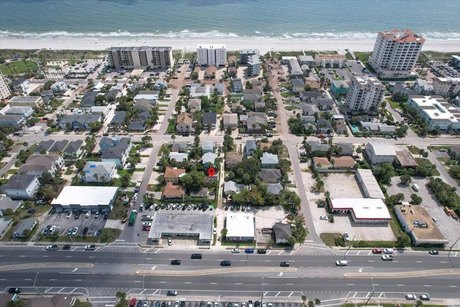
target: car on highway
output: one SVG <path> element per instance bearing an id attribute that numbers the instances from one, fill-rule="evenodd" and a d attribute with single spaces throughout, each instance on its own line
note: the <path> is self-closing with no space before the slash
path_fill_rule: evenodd
<path id="1" fill-rule="evenodd" d="M 267 253 L 267 249 L 257 249 L 257 254 L 266 254 Z"/>
<path id="2" fill-rule="evenodd" d="M 231 266 L 231 261 L 227 260 L 224 260 L 220 262 L 220 266 Z"/>
<path id="3" fill-rule="evenodd" d="M 373 254 L 382 254 L 383 250 L 379 248 L 374 248 L 372 251 Z"/>
<path id="4" fill-rule="evenodd" d="M 90 244 L 92 245 L 87 245 L 85 246 L 85 250 L 90 251 L 94 251 L 96 249 L 96 245 Z"/>
<path id="5" fill-rule="evenodd" d="M 406 294 L 405 297 L 407 300 L 415 300 L 417 299 L 416 295 L 412 294 Z"/>
<path id="6" fill-rule="evenodd" d="M 393 254 L 394 250 L 395 249 L 389 248 L 387 248 L 383 250 L 383 253 L 386 254 Z"/>
<path id="7" fill-rule="evenodd" d="M 394 259 L 392 255 L 385 255 L 387 254 L 383 255 L 382 254 L 381 259 L 384 261 L 393 261 Z"/>
<path id="8" fill-rule="evenodd" d="M 336 266 L 347 266 L 348 263 L 347 260 L 340 260 L 336 261 Z"/>
<path id="9" fill-rule="evenodd" d="M 177 294 L 178 294 L 176 290 L 168 290 L 167 292 L 167 296 L 177 296 Z"/>
<path id="10" fill-rule="evenodd" d="M 284 261 L 280 263 L 280 267 L 289 267 L 290 265 L 290 263 L 285 261 Z"/>
<path id="11" fill-rule="evenodd" d="M 197 254 L 192 254 L 191 257 L 191 259 L 202 259 L 202 254 L 195 253 Z"/>
<path id="12" fill-rule="evenodd" d="M 173 260 L 171 260 L 171 265 L 180 265 L 181 264 L 181 260 L 175 259 Z"/>
<path id="13" fill-rule="evenodd" d="M 231 252 L 235 254 L 240 253 L 240 249 L 238 248 L 234 248 L 234 250 L 233 248 Z"/>
<path id="14" fill-rule="evenodd" d="M 22 292 L 22 288 L 9 288 L 8 290 L 8 294 L 9 293 L 17 294 Z"/>
<path id="15" fill-rule="evenodd" d="M 431 299 L 429 295 L 430 294 L 423 294 L 419 296 L 420 300 L 427 301 L 429 301 Z"/>
<path id="16" fill-rule="evenodd" d="M 54 251 L 58 250 L 59 246 L 58 248 L 58 245 L 52 244 L 54 245 L 50 245 L 46 246 L 46 250 L 50 251 Z"/>
<path id="17" fill-rule="evenodd" d="M 429 253 L 431 255 L 439 255 L 439 251 L 437 250 L 430 250 Z"/>

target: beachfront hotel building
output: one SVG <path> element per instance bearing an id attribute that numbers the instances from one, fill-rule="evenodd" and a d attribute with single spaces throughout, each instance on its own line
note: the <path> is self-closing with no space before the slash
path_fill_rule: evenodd
<path id="1" fill-rule="evenodd" d="M 437 95 L 441 95 L 447 97 L 455 96 L 459 94 L 460 92 L 460 78 L 442 77 L 437 77 L 433 78 L 433 89 L 435 94 Z"/>
<path id="2" fill-rule="evenodd" d="M 394 79 L 410 77 L 425 40 L 422 36 L 416 34 L 411 30 L 407 29 L 403 30 L 396 30 L 385 31 L 379 32 L 377 38 L 371 57 L 369 59 L 369 63 L 377 73 L 380 78 L 389 78 Z"/>
<path id="3" fill-rule="evenodd" d="M 350 112 L 355 113 L 376 113 L 381 102 L 383 98 L 384 92 L 384 88 L 383 84 L 379 82 L 376 78 L 370 77 L 365 77 L 353 76 L 351 79 L 351 84 L 346 97 L 346 103 L 348 107 Z"/>
<path id="4" fill-rule="evenodd" d="M 450 129 L 455 130 L 460 130 L 460 108 L 455 107 L 439 96 L 410 96 L 408 101 L 410 106 L 414 107 L 423 120 L 426 122 L 430 130 L 438 130 L 446 131 Z"/>
<path id="5" fill-rule="evenodd" d="M 115 69 L 135 69 L 140 68 L 149 69 L 147 68 L 165 70 L 172 67 L 173 62 L 172 51 L 172 47 L 158 47 L 145 46 L 141 47 L 113 47 L 108 49 L 108 60 L 111 66 Z"/>
<path id="6" fill-rule="evenodd" d="M 227 59 L 227 54 L 225 45 L 198 45 L 197 50 L 197 64 L 201 66 L 225 66 Z"/>
<path id="7" fill-rule="evenodd" d="M 5 99 L 11 96 L 11 92 L 7 82 L 5 78 L 0 73 L 0 99 Z"/>

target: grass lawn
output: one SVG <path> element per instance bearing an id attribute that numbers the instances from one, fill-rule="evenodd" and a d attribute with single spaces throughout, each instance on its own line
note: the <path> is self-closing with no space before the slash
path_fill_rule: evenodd
<path id="1" fill-rule="evenodd" d="M 342 235 L 338 233 L 324 233 L 320 234 L 320 236 L 321 240 L 328 246 L 336 246 L 336 239 L 342 238 Z"/>
<path id="2" fill-rule="evenodd" d="M 400 102 L 393 101 L 392 99 L 388 99 L 387 101 L 390 106 L 394 109 L 396 110 L 397 109 L 401 109 L 401 107 L 399 103 Z"/>
<path id="3" fill-rule="evenodd" d="M 64 174 L 67 175 L 72 175 L 73 174 L 73 170 L 71 169 L 67 169 Z"/>
<path id="4" fill-rule="evenodd" d="M 419 154 L 420 150 L 418 147 L 411 145 L 407 146 L 407 147 L 412 154 Z"/>
<path id="5" fill-rule="evenodd" d="M 37 64 L 33 61 L 26 61 L 22 61 L 12 62 L 4 64 L 0 64 L 0 72 L 7 76 L 10 75 L 14 75 L 28 73 L 34 73 L 37 68 Z"/>

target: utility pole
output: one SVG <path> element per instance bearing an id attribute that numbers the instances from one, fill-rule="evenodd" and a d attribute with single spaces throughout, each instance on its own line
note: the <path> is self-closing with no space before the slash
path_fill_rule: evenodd
<path id="1" fill-rule="evenodd" d="M 373 277 L 371 277 L 372 288 L 372 292 L 365 304 L 366 305 L 367 305 L 374 294 L 375 292 L 375 287 Z"/>
<path id="2" fill-rule="evenodd" d="M 451 245 L 449 250 L 448 257 L 449 261 L 454 268 L 454 265 L 451 260 L 450 255 L 452 250 L 456 243 L 460 240 L 460 235 L 459 238 Z"/>
<path id="3" fill-rule="evenodd" d="M 346 259 L 346 256 L 352 245 L 350 244 L 348 248 L 344 254 L 344 259 Z M 356 235 L 357 234 L 354 234 L 351 241 L 348 242 L 350 242 L 354 241 L 354 239 Z"/>

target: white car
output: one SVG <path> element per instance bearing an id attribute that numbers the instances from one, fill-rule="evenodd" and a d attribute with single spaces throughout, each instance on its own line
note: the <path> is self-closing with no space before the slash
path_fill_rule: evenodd
<path id="1" fill-rule="evenodd" d="M 381 258 L 383 261 L 393 261 L 394 259 L 392 255 L 384 254 L 386 255 L 382 255 Z"/>
<path id="2" fill-rule="evenodd" d="M 85 214 L 85 218 L 89 218 L 91 214 L 91 211 L 89 211 Z"/>
<path id="3" fill-rule="evenodd" d="M 340 260 L 336 261 L 336 266 L 347 266 L 348 263 L 347 260 Z"/>
<path id="4" fill-rule="evenodd" d="M 328 220 L 327 216 L 323 215 L 321 217 L 320 215 L 320 220 Z"/>
<path id="5" fill-rule="evenodd" d="M 69 219 L 71 217 L 72 213 L 71 211 L 67 213 L 66 218 Z"/>
<path id="6" fill-rule="evenodd" d="M 350 238 L 348 233 L 344 233 L 343 236 L 344 241 L 349 241 L 350 239 Z"/>
<path id="7" fill-rule="evenodd" d="M 234 250 L 233 248 L 231 252 L 235 254 L 240 253 L 240 249 L 238 248 L 234 248 Z"/>
<path id="8" fill-rule="evenodd" d="M 393 254 L 394 250 L 391 248 L 387 248 L 383 250 L 383 253 L 386 254 Z"/>
<path id="9" fill-rule="evenodd" d="M 406 294 L 405 297 L 407 300 L 415 300 L 418 298 L 413 294 Z"/>
<path id="10" fill-rule="evenodd" d="M 96 249 L 96 246 L 92 244 L 91 245 L 87 245 L 85 246 L 85 250 L 92 251 Z"/>
<path id="11" fill-rule="evenodd" d="M 427 301 L 431 299 L 429 295 L 427 294 L 423 294 L 419 296 L 420 300 L 422 300 Z"/>

